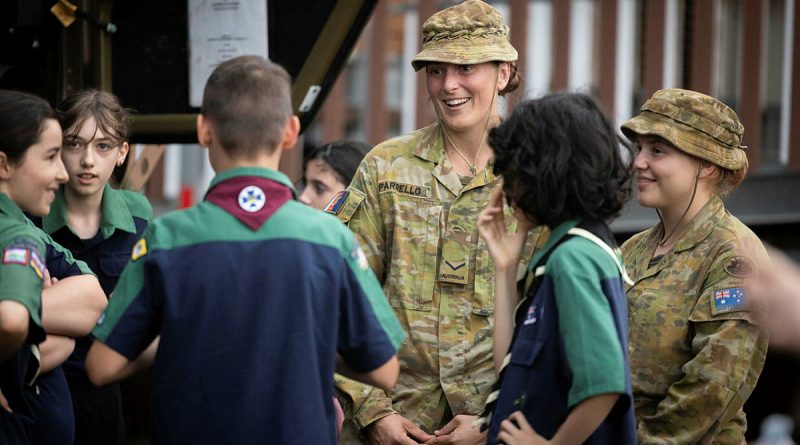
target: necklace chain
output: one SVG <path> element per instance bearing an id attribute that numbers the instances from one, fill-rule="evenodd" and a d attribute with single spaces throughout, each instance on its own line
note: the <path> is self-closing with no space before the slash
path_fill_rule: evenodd
<path id="1" fill-rule="evenodd" d="M 450 143 L 455 152 L 461 157 L 468 166 L 471 174 L 474 177 L 477 173 L 477 164 L 482 148 L 484 144 L 484 139 L 483 137 L 476 153 L 474 161 L 471 164 L 466 157 L 457 146 L 449 134 L 447 130 L 443 124 L 442 129 L 447 139 Z"/>

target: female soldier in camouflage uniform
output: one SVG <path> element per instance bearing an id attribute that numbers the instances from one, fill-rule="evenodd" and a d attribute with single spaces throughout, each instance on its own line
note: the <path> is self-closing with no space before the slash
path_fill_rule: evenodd
<path id="1" fill-rule="evenodd" d="M 508 29 L 497 10 L 478 0 L 470 0 L 432 15 L 423 25 L 423 50 L 411 61 L 415 70 L 425 68 L 429 96 L 439 119 L 432 125 L 379 145 L 366 156 L 348 189 L 333 199 L 327 210 L 338 215 L 358 236 L 369 262 L 409 337 L 398 352 L 402 370 L 395 391 L 386 392 L 350 382 L 338 384 L 345 393 L 344 405 L 351 421 L 344 424 L 342 443 L 362 443 L 357 433 L 368 436 L 371 443 L 392 444 L 423 443 L 436 437 L 437 443 L 485 443 L 485 438 L 471 422 L 482 411 L 484 400 L 495 378 L 492 357 L 492 313 L 494 301 L 493 265 L 484 241 L 478 235 L 476 220 L 500 182 L 491 170 L 492 151 L 486 141 L 488 130 L 499 123 L 498 96 L 515 89 L 519 82 L 515 66 L 517 51 L 509 44 Z M 529 259 L 540 232 L 536 231 L 529 236 L 523 258 Z M 524 273 L 527 260 L 519 266 Z"/>
<path id="2" fill-rule="evenodd" d="M 626 289 L 629 305 L 629 353 L 639 438 L 641 444 L 743 444 L 746 421 L 742 406 L 752 392 L 763 366 L 767 347 L 767 337 L 751 320 L 742 289 L 743 279 L 755 273 L 756 266 L 767 258 L 761 241 L 743 224 L 725 210 L 721 198 L 735 188 L 745 176 L 748 163 L 741 143 L 743 128 L 734 111 L 714 98 L 688 90 L 669 89 L 656 92 L 643 106 L 640 114 L 622 125 L 622 131 L 636 144 L 638 151 L 634 161 L 639 204 L 658 210 L 661 223 L 633 237 L 622 246 L 624 261 L 635 284 Z"/>

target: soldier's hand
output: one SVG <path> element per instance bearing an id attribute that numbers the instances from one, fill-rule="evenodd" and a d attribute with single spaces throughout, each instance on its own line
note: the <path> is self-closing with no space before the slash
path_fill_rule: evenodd
<path id="1" fill-rule="evenodd" d="M 407 419 L 398 414 L 393 414 L 382 418 L 370 425 L 367 430 L 367 434 L 370 444 L 375 445 L 413 445 L 425 443 L 435 437 L 424 431 Z"/>
<path id="2" fill-rule="evenodd" d="M 487 439 L 487 432 L 481 432 L 479 427 L 472 425 L 478 416 L 462 415 L 458 415 L 441 429 L 434 432 L 435 438 L 426 443 L 440 445 L 474 445 L 485 444 Z"/>
<path id="3" fill-rule="evenodd" d="M 507 418 L 501 422 L 498 437 L 498 442 L 508 445 L 543 445 L 551 443 L 537 433 L 530 425 L 525 417 L 520 411 L 516 411 Z"/>
<path id="4" fill-rule="evenodd" d="M 524 246 L 528 231 L 532 225 L 527 221 L 520 220 L 517 228 L 516 233 L 509 233 L 506 226 L 505 216 L 503 210 L 503 189 L 499 186 L 492 194 L 486 207 L 479 215 L 477 226 L 480 234 L 485 240 L 496 269 L 504 269 L 516 267 L 518 263 Z"/>

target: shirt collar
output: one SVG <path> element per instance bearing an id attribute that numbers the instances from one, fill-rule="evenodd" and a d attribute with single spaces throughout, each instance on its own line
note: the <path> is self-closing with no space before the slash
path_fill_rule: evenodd
<path id="1" fill-rule="evenodd" d="M 580 223 L 580 220 L 577 219 L 573 220 L 569 220 L 561 223 L 553 229 L 544 247 L 540 250 L 538 249 L 531 260 L 528 267 L 529 270 L 533 270 L 538 264 L 542 257 L 555 247 L 560 241 L 566 235 L 568 231 L 576 226 Z"/>
<path id="2" fill-rule="evenodd" d="M 137 233 L 133 217 L 120 191 L 114 189 L 110 185 L 106 184 L 103 191 L 101 206 L 102 217 L 100 231 L 104 239 L 108 238 L 118 229 L 130 233 Z M 74 233 L 69 225 L 67 215 L 67 205 L 64 193 L 63 185 L 57 192 L 49 214 L 42 218 L 42 229 L 49 235 L 66 226 L 70 231 Z"/>
<path id="3" fill-rule="evenodd" d="M 724 205 L 721 199 L 718 195 L 714 194 L 690 223 L 685 234 L 681 238 L 676 245 L 674 250 L 677 252 L 692 248 L 706 238 L 715 228 L 725 213 Z"/>
<path id="4" fill-rule="evenodd" d="M 12 218 L 21 222 L 25 222 L 27 219 L 22 211 L 17 204 L 13 201 L 4 193 L 0 192 L 0 212 L 10 216 Z"/>
<path id="5" fill-rule="evenodd" d="M 229 179 L 242 176 L 256 176 L 265 178 L 279 183 L 290 189 L 294 198 L 297 199 L 297 193 L 289 178 L 283 173 L 279 171 L 271 169 L 259 167 L 236 167 L 224 171 L 217 174 L 212 180 L 208 188 L 209 191 L 222 182 Z"/>

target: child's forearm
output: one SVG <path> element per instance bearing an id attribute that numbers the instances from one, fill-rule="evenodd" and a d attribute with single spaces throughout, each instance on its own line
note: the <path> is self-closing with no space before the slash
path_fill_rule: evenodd
<path id="1" fill-rule="evenodd" d="M 68 277 L 42 290 L 42 322 L 46 333 L 74 337 L 80 337 L 89 334 L 107 304 L 105 295 L 96 277 L 87 274 Z"/>
<path id="2" fill-rule="evenodd" d="M 553 445 L 559 445 L 583 443 L 598 427 L 607 416 L 620 396 L 620 394 L 614 393 L 610 393 L 591 397 L 581 402 L 573 409 L 550 442 Z"/>
<path id="3" fill-rule="evenodd" d="M 493 339 L 494 343 L 493 350 L 494 363 L 496 372 L 500 372 L 501 365 L 508 351 L 511 341 L 513 333 L 513 326 L 514 310 L 517 303 L 516 284 L 516 264 L 514 267 L 498 268 L 495 271 L 495 289 L 494 322 Z"/>
<path id="4" fill-rule="evenodd" d="M 45 341 L 38 345 L 40 354 L 41 368 L 42 373 L 51 371 L 63 363 L 70 355 L 74 351 L 75 342 L 74 338 L 55 335 L 48 335 Z"/>

